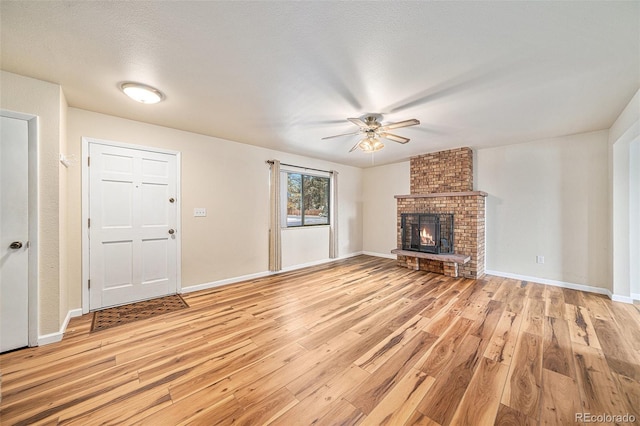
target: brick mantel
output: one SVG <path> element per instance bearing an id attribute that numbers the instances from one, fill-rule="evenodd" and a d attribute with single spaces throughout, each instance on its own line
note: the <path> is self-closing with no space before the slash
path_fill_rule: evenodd
<path id="1" fill-rule="evenodd" d="M 455 192 L 439 193 L 419 194 L 399 195 L 395 195 L 394 198 L 399 199 L 425 198 L 448 197 L 458 196 L 456 197 L 464 196 L 481 196 L 485 197 L 488 195 L 486 192 L 478 191 L 470 191 L 468 192 Z"/>
<path id="2" fill-rule="evenodd" d="M 398 263 L 402 266 L 455 276 L 461 275 L 468 278 L 478 278 L 484 276 L 485 232 L 485 199 L 488 193 L 480 191 L 473 191 L 473 156 L 470 147 L 451 150 L 411 157 L 411 194 L 393 196 L 397 201 L 397 237 L 398 249 L 402 247 L 401 236 L 401 214 L 406 213 L 452 213 L 454 217 L 454 253 L 470 257 L 470 261 L 457 265 L 450 262 L 403 255 L 398 252 Z"/>

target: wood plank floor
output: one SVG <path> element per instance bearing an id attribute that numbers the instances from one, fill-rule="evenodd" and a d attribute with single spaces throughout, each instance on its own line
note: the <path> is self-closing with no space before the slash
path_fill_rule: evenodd
<path id="1" fill-rule="evenodd" d="M 408 425 L 575 424 L 575 413 L 622 415 L 628 413 L 640 420 L 640 313 L 638 306 L 612 302 L 604 296 L 490 276 L 481 280 L 457 279 L 397 267 L 394 261 L 366 256 L 359 257 L 219 288 L 184 295 L 190 309 L 90 334 L 91 314 L 72 320 L 62 342 L 37 348 L 29 348 L 0 356 L 2 379 L 0 418 L 1 425 L 26 424 L 138 424 L 161 425 L 197 424 L 288 425 Z"/>

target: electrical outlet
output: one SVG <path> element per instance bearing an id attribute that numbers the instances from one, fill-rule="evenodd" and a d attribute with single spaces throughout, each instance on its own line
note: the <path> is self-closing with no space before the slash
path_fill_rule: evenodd
<path id="1" fill-rule="evenodd" d="M 539 255 L 537 256 L 536 257 L 536 263 L 539 264 L 544 264 L 544 256 L 540 255 Z"/>
<path id="2" fill-rule="evenodd" d="M 206 217 L 207 213 L 206 212 L 206 208 L 194 208 L 194 217 Z"/>

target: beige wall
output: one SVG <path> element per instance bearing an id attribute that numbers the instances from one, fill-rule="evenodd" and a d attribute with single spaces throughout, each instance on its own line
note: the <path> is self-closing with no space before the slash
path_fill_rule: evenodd
<path id="1" fill-rule="evenodd" d="M 64 216 L 64 209 L 60 204 L 61 191 L 64 192 L 64 182 L 60 186 L 60 178 L 64 173 L 60 168 L 58 157 L 64 137 L 61 138 L 66 107 L 60 86 L 6 72 L 0 71 L 0 108 L 8 110 L 38 116 L 39 123 L 38 136 L 38 159 L 39 163 L 38 190 L 39 249 L 38 264 L 38 284 L 39 336 L 58 332 L 67 313 L 65 290 L 66 283 L 60 281 L 62 266 L 66 260 L 60 256 L 60 235 L 61 211 Z"/>
<path id="2" fill-rule="evenodd" d="M 410 193 L 410 161 L 369 168 L 365 169 L 363 173 L 363 195 L 365 206 L 363 218 L 363 251 L 386 256 L 392 256 L 389 251 L 397 247 L 397 202 L 393 195 L 405 195 Z"/>
<path id="3" fill-rule="evenodd" d="M 594 132 L 493 148 L 477 150 L 477 188 L 488 193 L 486 218 L 486 270 L 611 289 L 610 272 L 607 259 L 609 255 L 608 196 L 607 131 Z M 545 256 L 544 264 L 536 264 L 537 255 Z"/>
<path id="4" fill-rule="evenodd" d="M 282 162 L 339 172 L 339 240 L 341 256 L 362 251 L 362 208 L 361 191 L 362 171 L 357 168 L 340 165 L 215 138 L 77 109 L 68 108 L 68 152 L 81 159 L 81 137 L 88 137 L 173 150 L 182 152 L 182 287 L 211 283 L 268 271 L 268 243 L 269 169 L 264 161 L 275 158 Z M 72 309 L 81 306 L 81 165 L 77 164 L 69 168 L 68 199 L 68 216 L 69 236 L 68 240 L 70 297 Z M 283 266 L 320 261 L 328 259 L 328 228 L 285 231 L 283 239 Z M 193 218 L 194 207 L 206 207 L 207 217 Z M 318 250 L 325 245 L 323 232 L 326 232 L 326 250 Z"/>

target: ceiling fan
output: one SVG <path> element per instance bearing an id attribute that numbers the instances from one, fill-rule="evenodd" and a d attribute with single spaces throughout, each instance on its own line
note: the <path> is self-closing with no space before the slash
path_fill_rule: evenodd
<path id="1" fill-rule="evenodd" d="M 365 152 L 374 152 L 382 149 L 384 145 L 381 138 L 404 144 L 410 141 L 411 139 L 389 133 L 388 130 L 411 126 L 420 124 L 420 120 L 412 119 L 393 123 L 381 124 L 382 115 L 378 114 L 367 114 L 360 118 L 347 118 L 347 120 L 360 127 L 354 132 L 326 137 L 322 138 L 322 140 L 345 136 L 361 134 L 365 137 L 359 141 L 348 152 L 352 152 L 358 148 Z"/>

